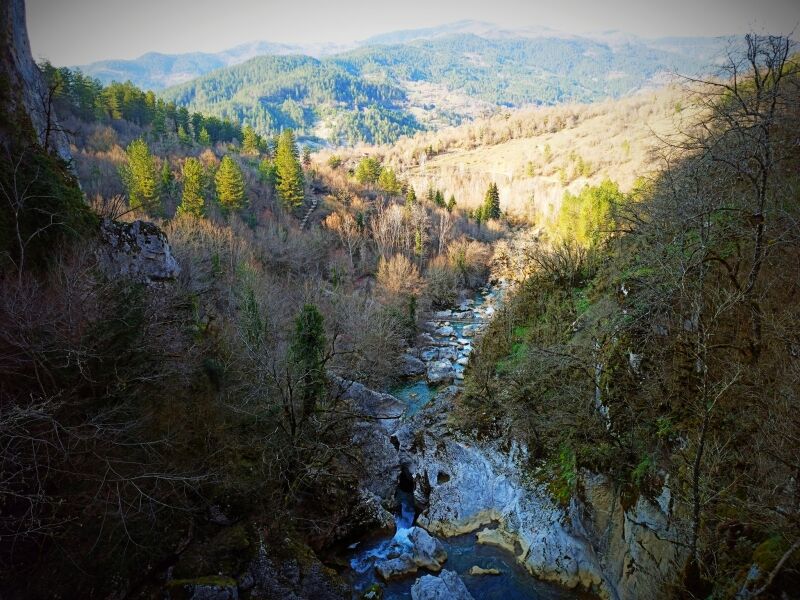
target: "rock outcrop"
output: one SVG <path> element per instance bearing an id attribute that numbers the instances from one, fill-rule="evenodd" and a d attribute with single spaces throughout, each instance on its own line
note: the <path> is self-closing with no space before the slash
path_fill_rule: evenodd
<path id="1" fill-rule="evenodd" d="M 477 531 L 478 542 L 506 548 L 534 576 L 573 588 L 590 590 L 602 597 L 615 599 L 666 598 L 670 594 L 664 584 L 675 574 L 680 560 L 679 545 L 669 542 L 676 537 L 670 528 L 670 506 L 668 489 L 654 502 L 641 496 L 632 508 L 624 511 L 614 488 L 604 477 L 583 473 L 585 496 L 582 500 L 573 499 L 569 508 L 556 504 L 544 486 L 531 480 L 525 470 L 527 459 L 525 448 L 514 444 L 507 448 L 462 437 L 449 430 L 444 416 L 451 411 L 446 397 L 442 405 L 438 399 L 395 433 L 403 467 L 415 481 L 415 495 L 422 512 L 416 522 L 433 534 L 447 537 Z"/>
<path id="2" fill-rule="evenodd" d="M 262 545 L 246 573 L 239 578 L 238 588 L 253 598 L 265 598 L 275 600 L 343 600 L 350 597 L 348 589 L 332 572 L 315 559 L 303 564 L 291 559 L 280 562 L 270 557 Z"/>
<path id="3" fill-rule="evenodd" d="M 180 273 L 180 269 L 165 235 L 162 230 L 152 223 L 139 220 L 129 223 L 106 220 L 101 224 L 101 243 L 97 253 L 101 267 L 107 276 L 114 278 L 126 278 L 143 283 L 152 284 L 173 279 Z"/>
<path id="4" fill-rule="evenodd" d="M 420 578 L 413 585 L 411 591 L 412 600 L 475 600 L 469 592 L 463 582 L 457 574 L 448 570 L 443 570 L 439 576 L 427 575 Z"/>
<path id="5" fill-rule="evenodd" d="M 44 147 L 55 152 L 63 159 L 67 161 L 71 159 L 68 140 L 62 129 L 56 125 L 55 114 L 48 108 L 48 92 L 41 73 L 32 57 L 26 25 L 25 4 L 23 0 L 4 0 L 0 5 L 0 15 L 2 19 L 2 43 L 0 49 L 0 74 L 11 93 L 5 96 L 3 110 L 11 116 L 23 112 L 28 115 L 39 142 Z"/>
<path id="6" fill-rule="evenodd" d="M 620 499 L 620 492 L 606 476 L 584 472 L 580 478 L 582 490 L 581 500 L 573 502 L 570 513 L 572 522 L 583 528 L 583 533 L 595 549 L 602 568 L 610 584 L 621 599 L 670 597 L 669 589 L 686 558 L 686 546 L 674 523 L 671 492 L 667 481 L 657 497 L 650 499 L 641 494 L 627 510 Z"/>
<path id="7" fill-rule="evenodd" d="M 422 568 L 435 572 L 440 570 L 447 558 L 447 554 L 439 540 L 433 537 L 424 529 L 415 526 L 401 532 L 406 534 L 400 537 L 389 551 L 386 559 L 381 560 L 376 563 L 376 570 L 384 580 L 387 580 L 415 572 Z"/>
<path id="8" fill-rule="evenodd" d="M 384 502 L 390 504 L 394 502 L 394 494 L 400 474 L 399 453 L 390 440 L 405 410 L 405 404 L 390 394 L 376 392 L 357 382 L 331 377 L 332 384 L 335 388 L 333 393 L 350 403 L 351 410 L 360 416 L 353 428 L 352 446 L 360 449 L 362 467 L 359 474 L 359 485 L 361 489 L 374 494 Z"/>

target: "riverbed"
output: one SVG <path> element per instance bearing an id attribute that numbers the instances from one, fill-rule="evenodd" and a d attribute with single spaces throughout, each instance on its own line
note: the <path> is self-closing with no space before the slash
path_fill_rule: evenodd
<path id="1" fill-rule="evenodd" d="M 562 600 L 591 597 L 532 577 L 517 561 L 512 553 L 504 549 L 477 543 L 475 533 L 439 539 L 448 555 L 444 568 L 457 573 L 476 600 Z M 453 371 L 453 382 L 457 384 L 463 379 L 464 363 L 471 352 L 474 337 L 480 333 L 499 306 L 503 293 L 502 289 L 483 288 L 472 298 L 460 303 L 456 309 L 436 312 L 426 324 L 422 345 L 412 351 L 429 365 L 438 360 L 450 361 Z M 358 599 L 371 585 L 382 585 L 385 600 L 411 599 L 411 586 L 418 578 L 431 572 L 423 570 L 384 583 L 376 573 L 375 564 L 408 544 L 408 534 L 416 522 L 412 492 L 397 489 L 396 533 L 392 536 L 363 540 L 352 545 L 347 556 L 349 567 L 344 574 L 353 587 L 353 599 Z M 424 376 L 407 382 L 389 391 L 406 404 L 405 417 L 413 416 L 434 398 L 438 390 L 450 383 L 432 384 Z M 500 571 L 495 575 L 470 575 L 469 571 L 473 566 Z"/>

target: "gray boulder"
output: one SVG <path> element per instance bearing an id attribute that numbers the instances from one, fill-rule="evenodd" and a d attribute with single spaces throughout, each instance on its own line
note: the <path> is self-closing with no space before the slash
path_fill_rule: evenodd
<path id="1" fill-rule="evenodd" d="M 114 278 L 120 277 L 150 284 L 174 279 L 181 271 L 163 231 L 152 223 L 138 220 L 131 223 L 118 222 L 107 219 L 101 225 L 101 244 L 98 250 L 98 258 L 102 269 L 107 276 Z"/>
<path id="2" fill-rule="evenodd" d="M 455 361 L 458 356 L 458 352 L 452 347 L 444 347 L 439 349 L 438 355 L 438 359 L 441 360 Z"/>
<path id="3" fill-rule="evenodd" d="M 397 428 L 407 405 L 391 395 L 374 391 L 359 383 L 331 376 L 330 380 L 333 387 L 333 393 L 348 401 L 352 410 L 363 417 L 353 425 L 352 445 L 359 449 L 362 463 L 359 473 L 360 488 L 376 495 L 383 501 L 391 501 L 400 472 L 398 451 L 391 442 L 390 437 Z"/>
<path id="4" fill-rule="evenodd" d="M 406 353 L 402 356 L 400 365 L 399 366 L 399 374 L 404 377 L 412 377 L 424 374 L 426 370 L 424 362 L 418 358 Z"/>
<path id="5" fill-rule="evenodd" d="M 387 558 L 376 562 L 376 570 L 384 580 L 388 580 L 415 572 L 421 568 L 436 572 L 440 570 L 447 559 L 447 554 L 439 540 L 433 537 L 422 528 L 413 526 L 404 537 L 398 536 L 398 540 L 388 554 Z"/>
<path id="6" fill-rule="evenodd" d="M 449 337 L 454 335 L 455 331 L 452 326 L 447 325 L 439 328 L 436 330 L 436 334 L 442 337 Z"/>
<path id="7" fill-rule="evenodd" d="M 443 546 L 440 541 L 432 536 L 426 531 L 419 527 L 413 527 L 409 533 L 408 538 L 412 545 L 413 550 L 412 555 L 416 564 L 420 567 L 433 571 L 439 571 L 447 558 L 447 554 Z"/>
<path id="8" fill-rule="evenodd" d="M 462 331 L 463 337 L 467 338 L 472 337 L 480 330 L 480 326 L 477 324 L 471 324 L 469 325 L 465 325 Z"/>
<path id="9" fill-rule="evenodd" d="M 405 403 L 388 393 L 376 392 L 357 382 L 343 379 L 332 375 L 331 380 L 334 386 L 334 393 L 342 399 L 350 401 L 354 410 L 370 420 L 376 419 L 381 426 L 388 431 L 393 431 L 397 426 L 405 410 Z"/>
<path id="10" fill-rule="evenodd" d="M 438 348 L 433 348 L 429 347 L 423 349 L 420 353 L 420 357 L 423 361 L 428 362 L 436 360 L 438 357 Z"/>
<path id="11" fill-rule="evenodd" d="M 411 591 L 412 600 L 474 600 L 473 596 L 469 593 L 464 583 L 456 573 L 448 570 L 443 570 L 439 576 L 427 575 L 420 578 L 413 585 Z"/>
<path id="12" fill-rule="evenodd" d="M 429 364 L 427 372 L 427 380 L 431 383 L 438 383 L 449 382 L 454 379 L 456 374 L 450 361 L 446 360 L 438 360 Z"/>
<path id="13" fill-rule="evenodd" d="M 416 572 L 418 567 L 409 553 L 404 553 L 399 556 L 392 558 L 381 560 L 376 563 L 376 570 L 382 579 L 388 581 L 391 579 L 402 577 L 405 575 Z"/>

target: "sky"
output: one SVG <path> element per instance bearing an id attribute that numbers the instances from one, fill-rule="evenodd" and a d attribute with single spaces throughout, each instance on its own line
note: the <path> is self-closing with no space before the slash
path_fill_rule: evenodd
<path id="1" fill-rule="evenodd" d="M 247 42 L 261 40 L 286 43 L 351 42 L 389 31 L 433 26 L 465 19 L 488 21 L 508 28 L 545 26 L 574 34 L 613 29 L 648 37 L 668 35 L 728 35 L 750 31 L 785 33 L 800 29 L 800 0 L 583 0 L 407 0 L 387 2 L 375 0 L 26 0 L 28 27 L 34 59 L 48 59 L 56 65 L 78 65 L 110 58 L 135 58 L 146 52 L 180 53 L 197 51 L 215 52 Z"/>

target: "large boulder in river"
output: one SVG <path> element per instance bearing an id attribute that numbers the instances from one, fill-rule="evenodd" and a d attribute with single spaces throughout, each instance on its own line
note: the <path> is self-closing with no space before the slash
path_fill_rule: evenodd
<path id="1" fill-rule="evenodd" d="M 406 407 L 405 403 L 390 394 L 375 391 L 357 382 L 343 379 L 335 376 L 330 378 L 334 386 L 333 393 L 341 399 L 349 401 L 354 409 L 364 420 L 376 422 L 388 431 L 394 431 L 398 425 L 400 417 L 404 414 Z"/>
<path id="2" fill-rule="evenodd" d="M 467 589 L 464 583 L 456 573 L 448 570 L 443 570 L 439 576 L 427 575 L 420 578 L 413 585 L 411 591 L 412 600 L 474 600 L 474 598 Z"/>
<path id="3" fill-rule="evenodd" d="M 384 580 L 400 577 L 423 568 L 435 572 L 440 570 L 447 559 L 447 554 L 441 542 L 422 528 L 414 526 L 410 528 L 404 536 L 398 535 L 395 543 L 387 554 L 387 558 L 376 562 L 376 569 Z M 400 531 L 405 534 L 405 529 Z"/>
<path id="4" fill-rule="evenodd" d="M 427 379 L 429 383 L 441 383 L 450 382 L 454 379 L 456 374 L 454 368 L 449 360 L 438 360 L 429 364 L 427 372 Z"/>
<path id="5" fill-rule="evenodd" d="M 425 365 L 423 361 L 407 353 L 405 353 L 401 358 L 399 369 L 399 374 L 403 377 L 412 377 L 424 374 L 426 370 Z"/>

